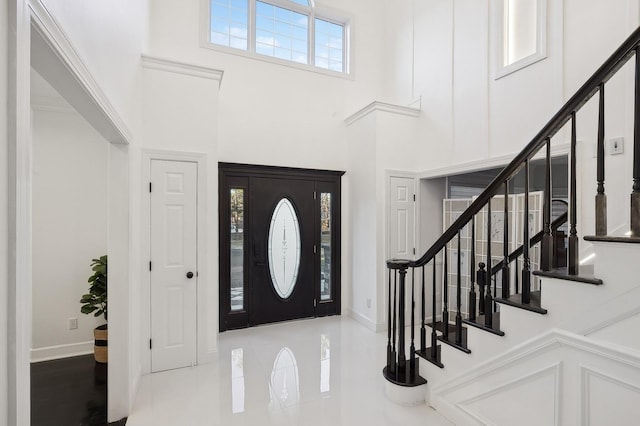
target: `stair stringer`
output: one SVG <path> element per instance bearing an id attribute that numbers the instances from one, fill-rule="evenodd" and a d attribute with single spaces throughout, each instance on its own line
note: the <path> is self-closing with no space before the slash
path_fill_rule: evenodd
<path id="1" fill-rule="evenodd" d="M 637 331 L 640 327 L 640 285 L 601 304 L 598 309 L 587 314 L 578 315 L 561 324 L 561 328 L 580 335 L 640 351 L 640 340 L 637 336 Z"/>
<path id="2" fill-rule="evenodd" d="M 597 425 L 606 420 L 613 424 L 633 424 L 640 414 L 640 351 L 617 346 L 610 346 L 603 342 L 559 329 L 552 329 L 472 368 L 452 379 L 430 387 L 430 403 L 435 409 L 458 425 L 567 425 Z"/>

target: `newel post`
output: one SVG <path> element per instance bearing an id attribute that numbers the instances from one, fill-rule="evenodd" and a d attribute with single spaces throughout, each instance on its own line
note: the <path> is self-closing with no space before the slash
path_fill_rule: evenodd
<path id="1" fill-rule="evenodd" d="M 396 341 L 395 334 L 397 329 L 397 340 L 396 350 L 397 358 L 392 360 L 392 364 L 396 369 L 391 368 L 397 379 L 403 379 L 407 377 L 407 372 L 411 376 L 415 375 L 415 371 L 407 371 L 407 364 L 405 342 L 405 327 L 406 323 L 405 319 L 406 277 L 410 262 L 407 260 L 395 259 L 387 260 L 387 266 L 390 271 L 393 270 L 394 274 L 397 274 L 397 303 L 394 303 L 394 309 L 397 313 L 397 328 L 393 326 L 393 340 Z M 393 321 L 395 324 L 396 316 L 395 311 Z"/>

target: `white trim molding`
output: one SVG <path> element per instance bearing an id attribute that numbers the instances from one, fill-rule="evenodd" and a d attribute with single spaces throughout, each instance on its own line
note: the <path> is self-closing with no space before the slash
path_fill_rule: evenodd
<path id="1" fill-rule="evenodd" d="M 87 341 L 78 343 L 58 345 L 47 347 L 31 349 L 31 362 L 34 363 L 51 360 L 61 359 L 83 355 L 92 354 L 94 350 L 94 341 Z"/>
<path id="2" fill-rule="evenodd" d="M 347 315 L 370 330 L 377 333 L 383 331 L 387 330 L 386 323 L 377 323 L 372 320 L 368 317 L 360 313 L 349 307 L 345 308 Z"/>
<path id="3" fill-rule="evenodd" d="M 218 88 L 221 85 L 224 73 L 224 71 L 199 65 L 185 63 L 168 59 L 145 55 L 141 55 L 143 68 L 175 73 L 218 81 Z"/>
<path id="4" fill-rule="evenodd" d="M 481 159 L 468 162 L 425 171 L 419 174 L 420 179 L 440 178 L 458 174 L 467 173 L 500 167 L 504 167 L 512 161 L 518 152 L 489 158 Z M 557 144 L 552 144 L 551 151 L 551 157 L 557 157 L 569 154 L 570 143 L 559 143 Z M 544 159 L 545 153 L 543 148 L 532 158 L 533 160 Z"/>
<path id="5" fill-rule="evenodd" d="M 141 233 L 143 244 L 141 250 L 143 260 L 140 264 L 140 269 L 142 288 L 141 336 L 142 373 L 147 374 L 151 372 L 151 353 L 148 343 L 151 336 L 151 274 L 148 267 L 148 262 L 151 258 L 150 249 L 151 235 L 150 231 L 151 209 L 149 186 L 151 175 L 151 161 L 158 160 L 192 162 L 197 164 L 197 223 L 198 235 L 207 235 L 207 167 L 207 154 L 198 152 L 176 151 L 153 149 L 142 149 L 142 170 L 140 186 L 140 193 L 142 202 Z M 206 238 L 197 238 L 197 252 L 198 278 L 196 294 L 196 326 L 197 330 L 196 341 L 196 364 L 202 364 L 210 361 L 212 352 L 217 348 L 208 348 L 205 322 L 207 318 L 207 311 L 202 305 L 207 298 L 207 285 L 210 275 L 206 266 L 208 262 Z"/>
<path id="6" fill-rule="evenodd" d="M 589 311 L 571 319 L 562 325 L 563 328 L 584 336 L 588 336 L 615 325 L 640 314 L 640 307 L 637 301 L 640 296 L 640 287 L 636 287 L 631 290 L 623 293 L 607 301 L 596 310 Z M 603 243 L 595 243 L 600 245 Z"/>
<path id="7" fill-rule="evenodd" d="M 498 0 L 494 12 L 494 21 L 497 27 L 497 31 L 495 45 L 495 72 L 494 79 L 499 79 L 535 63 L 547 58 L 547 0 L 535 0 L 537 12 L 535 16 L 537 20 L 533 26 L 535 29 L 536 47 L 534 52 L 520 59 L 505 65 L 505 51 L 508 47 L 508 40 L 511 36 L 507 33 L 510 29 L 505 14 L 505 9 L 508 8 L 508 0 Z"/>
<path id="8" fill-rule="evenodd" d="M 449 380 L 435 385 L 431 390 L 430 401 L 432 406 L 448 418 L 459 424 L 471 424 L 478 421 L 484 424 L 492 424 L 493 419 L 486 418 L 487 411 L 472 410 L 470 405 L 499 394 L 504 394 L 503 403 L 510 407 L 509 390 L 526 382 L 533 382 L 536 377 L 552 374 L 553 380 L 553 393 L 544 394 L 545 401 L 553 406 L 554 424 L 566 424 L 568 419 L 575 419 L 584 414 L 589 407 L 584 404 L 587 399 L 584 388 L 588 378 L 585 371 L 596 371 L 598 377 L 618 385 L 621 389 L 639 394 L 640 385 L 640 352 L 633 349 L 610 344 L 581 336 L 561 329 L 553 329 L 514 347 L 506 352 L 478 364 Z M 612 407 L 607 412 L 598 414 L 613 418 L 614 413 L 618 414 L 619 407 Z M 624 415 L 629 417 L 634 409 L 627 406 Z M 522 424 L 534 424 L 529 421 Z M 578 399 L 573 397 L 579 395 Z"/>
<path id="9" fill-rule="evenodd" d="M 560 424 L 561 390 L 560 386 L 562 362 L 558 361 L 548 366 L 539 369 L 531 373 L 520 376 L 498 386 L 494 386 L 487 390 L 457 403 L 456 406 L 470 416 L 477 420 L 482 424 L 491 424 L 490 420 L 482 417 L 479 413 L 475 412 L 470 406 L 475 403 L 489 398 L 498 396 L 502 394 L 507 394 L 511 391 L 521 386 L 528 384 L 546 376 L 551 376 L 554 382 L 553 391 L 553 415 L 556 426 Z"/>
<path id="10" fill-rule="evenodd" d="M 580 382 L 581 400 L 580 425 L 586 425 L 597 424 L 591 419 L 591 415 L 593 408 L 591 402 L 595 397 L 592 393 L 595 384 L 593 379 L 602 381 L 619 388 L 624 389 L 628 392 L 636 395 L 640 395 L 640 386 L 632 383 L 625 379 L 615 376 L 608 372 L 601 371 L 584 365 L 580 366 Z"/>
<path id="11" fill-rule="evenodd" d="M 360 120 L 370 114 L 377 111 L 403 115 L 411 117 L 417 117 L 421 114 L 421 109 L 415 107 L 398 105 L 379 101 L 374 101 L 345 119 L 345 124 L 348 126 Z"/>
<path id="12" fill-rule="evenodd" d="M 81 108 L 75 107 L 106 139 L 113 143 L 129 144 L 133 138 L 133 135 L 92 74 L 64 31 L 46 7 L 41 0 L 30 0 L 29 5 L 31 20 L 31 26 L 64 67 L 64 74 L 68 81 L 72 81 L 78 88 L 83 98 L 89 99 L 76 100 Z M 39 39 L 35 38 L 32 42 L 34 49 L 38 48 Z M 92 101 L 94 111 L 87 111 Z M 31 65 L 37 67 L 37 62 Z M 73 99 L 69 102 L 74 105 Z M 100 116 L 106 117 L 103 120 Z"/>

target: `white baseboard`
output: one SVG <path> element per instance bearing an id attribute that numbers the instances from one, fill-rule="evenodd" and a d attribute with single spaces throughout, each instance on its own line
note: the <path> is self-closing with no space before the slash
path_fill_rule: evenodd
<path id="1" fill-rule="evenodd" d="M 372 320 L 364 315 L 360 313 L 355 311 L 351 308 L 346 308 L 347 314 L 349 316 L 369 329 L 377 333 L 378 332 L 386 330 L 386 323 L 376 323 Z"/>
<path id="2" fill-rule="evenodd" d="M 82 355 L 92 354 L 94 349 L 94 342 L 92 339 L 91 341 L 69 344 L 46 347 L 41 348 L 31 349 L 31 361 L 32 363 L 65 358 Z"/>

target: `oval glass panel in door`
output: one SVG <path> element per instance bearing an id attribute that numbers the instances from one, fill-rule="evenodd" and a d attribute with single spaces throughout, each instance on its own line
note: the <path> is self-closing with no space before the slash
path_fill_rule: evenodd
<path id="1" fill-rule="evenodd" d="M 268 237 L 268 258 L 270 275 L 273 286 L 277 294 L 283 299 L 288 298 L 292 293 L 296 284 L 299 267 L 301 246 L 299 222 L 294 207 L 288 199 L 282 198 L 278 203 L 274 210 L 270 225 Z"/>

